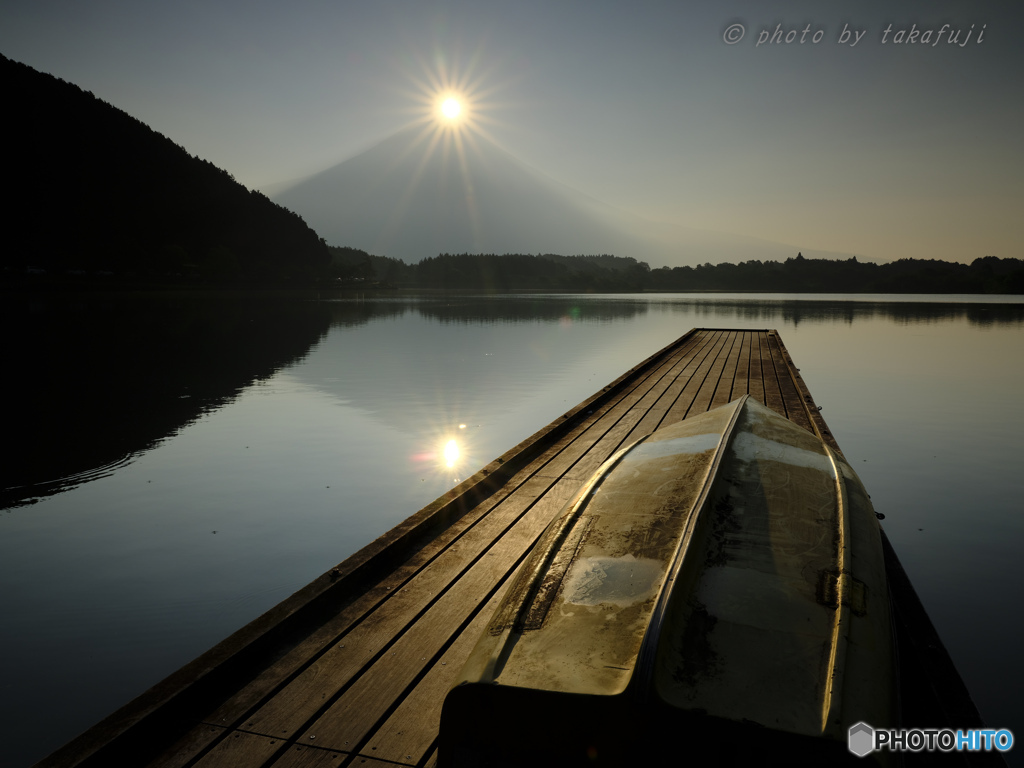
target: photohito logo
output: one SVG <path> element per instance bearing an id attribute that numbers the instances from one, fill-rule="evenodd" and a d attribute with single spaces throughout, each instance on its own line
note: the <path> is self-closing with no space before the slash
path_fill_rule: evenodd
<path id="1" fill-rule="evenodd" d="M 848 750 L 859 757 L 863 757 L 874 751 L 885 749 L 896 752 L 903 751 L 917 752 L 922 751 L 987 751 L 996 750 L 1004 753 L 1013 746 L 1013 733 L 1007 729 L 973 729 L 969 730 L 933 729 L 876 729 L 866 723 L 860 722 L 850 728 L 848 734 Z"/>

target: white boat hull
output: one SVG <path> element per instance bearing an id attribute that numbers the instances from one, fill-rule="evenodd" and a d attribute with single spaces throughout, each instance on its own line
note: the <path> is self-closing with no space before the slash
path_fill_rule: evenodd
<path id="1" fill-rule="evenodd" d="M 544 534 L 520 571 L 444 705 L 439 756 L 442 765 L 503 765 L 547 755 L 553 762 L 632 763 L 640 754 L 661 759 L 696 749 L 719 762 L 743 764 L 751 744 L 769 743 L 793 756 L 806 753 L 808 764 L 852 758 L 846 750 L 847 728 L 861 720 L 875 726 L 896 725 L 896 680 L 890 612 L 878 524 L 864 488 L 845 460 L 812 434 L 746 396 L 726 406 L 662 429 L 617 453 L 584 485 Z"/>

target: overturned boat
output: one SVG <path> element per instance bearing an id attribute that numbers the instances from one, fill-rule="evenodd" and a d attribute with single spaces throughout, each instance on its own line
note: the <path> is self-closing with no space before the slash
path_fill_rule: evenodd
<path id="1" fill-rule="evenodd" d="M 864 487 L 844 458 L 816 436 L 745 395 L 735 402 L 659 430 L 613 455 L 571 499 L 523 564 L 443 706 L 438 757 L 442 766 L 547 764 L 630 765 L 646 760 L 677 764 L 697 760 L 709 765 L 824 765 L 872 762 L 856 759 L 847 749 L 847 731 L 861 721 L 876 727 L 896 727 L 898 705 L 893 634 L 879 526 Z"/>

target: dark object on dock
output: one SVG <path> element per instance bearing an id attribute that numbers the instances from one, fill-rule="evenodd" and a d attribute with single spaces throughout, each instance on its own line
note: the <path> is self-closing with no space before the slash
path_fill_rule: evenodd
<path id="1" fill-rule="evenodd" d="M 880 530 L 867 494 L 851 467 L 816 436 L 745 395 L 734 402 L 658 430 L 614 455 L 584 484 L 536 545 L 468 660 L 462 680 L 447 696 L 442 714 L 439 756 L 442 767 L 537 764 L 628 764 L 643 750 L 646 758 L 670 759 L 684 745 L 716 764 L 762 764 L 766 754 L 793 764 L 819 765 L 858 761 L 846 748 L 848 730 L 860 722 L 887 728 L 898 727 L 895 658 Z M 876 752 L 861 764 L 877 765 L 894 755 Z"/>
<path id="2" fill-rule="evenodd" d="M 839 449 L 775 331 L 695 329 L 655 354 L 348 559 L 42 761 L 39 766 L 187 768 L 333 766 L 435 766 L 441 706 L 517 570 L 541 535 L 585 480 L 618 451 L 655 430 L 728 403 L 746 393 L 818 437 L 834 451 Z M 900 662 L 904 722 L 913 725 L 962 728 L 982 727 L 974 705 L 883 535 Z M 936 755 L 945 764 L 1004 764 L 995 753 Z"/>

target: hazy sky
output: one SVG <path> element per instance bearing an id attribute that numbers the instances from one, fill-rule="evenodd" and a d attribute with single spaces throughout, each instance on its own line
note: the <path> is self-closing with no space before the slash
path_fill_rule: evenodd
<path id="1" fill-rule="evenodd" d="M 969 261 L 979 256 L 1024 257 L 1024 12 L 1019 2 L 948 3 L 940 0 L 693 2 L 534 0 L 324 0 L 190 2 L 0 0 L 0 53 L 81 86 L 234 175 L 241 183 L 266 190 L 337 164 L 423 116 L 424 101 L 439 84 L 455 84 L 468 95 L 475 123 L 520 160 L 588 195 L 647 217 L 887 261 L 907 257 Z M 949 45 L 950 30 L 960 30 L 959 45 Z"/>

